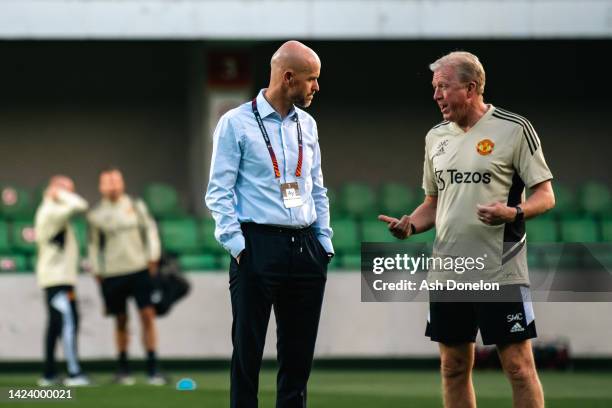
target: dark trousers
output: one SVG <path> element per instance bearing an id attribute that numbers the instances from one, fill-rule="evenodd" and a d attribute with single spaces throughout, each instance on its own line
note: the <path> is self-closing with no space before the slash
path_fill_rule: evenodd
<path id="1" fill-rule="evenodd" d="M 279 368 L 277 379 L 277 408 L 306 407 L 306 387 L 311 368 L 326 280 L 328 257 L 311 228 L 296 230 L 246 223 L 241 225 L 247 243 L 239 264 L 233 258 L 230 267 L 230 288 L 233 319 L 232 332 L 233 352 L 231 366 L 231 399 L 230 404 L 232 408 L 249 408 L 258 406 L 258 394 L 259 376 L 266 333 L 272 306 L 275 312 L 277 327 L 277 357 Z"/>
<path id="2" fill-rule="evenodd" d="M 56 376 L 55 357 L 55 350 L 57 339 L 61 338 L 63 343 L 64 353 L 67 365 L 69 375 L 78 375 L 81 371 L 77 356 L 77 335 L 79 319 L 75 299 L 74 290 L 72 286 L 64 285 L 59 286 L 49 287 L 45 289 L 47 302 L 48 322 L 45 337 L 45 355 L 44 374 L 45 378 L 52 378 Z"/>

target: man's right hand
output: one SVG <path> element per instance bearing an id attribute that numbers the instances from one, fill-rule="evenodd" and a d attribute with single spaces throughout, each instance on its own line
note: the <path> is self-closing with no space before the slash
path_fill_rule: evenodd
<path id="1" fill-rule="evenodd" d="M 237 263 L 240 264 L 240 260 L 242 255 L 244 251 L 243 249 L 236 258 Z"/>
<path id="2" fill-rule="evenodd" d="M 382 214 L 378 216 L 378 220 L 387 223 L 389 230 L 393 236 L 399 239 L 405 239 L 409 237 L 412 233 L 411 228 L 410 216 L 404 215 L 399 219 Z"/>

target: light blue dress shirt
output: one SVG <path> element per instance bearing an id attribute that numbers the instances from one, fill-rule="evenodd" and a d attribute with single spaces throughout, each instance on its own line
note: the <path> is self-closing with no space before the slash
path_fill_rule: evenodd
<path id="1" fill-rule="evenodd" d="M 223 115 L 217 125 L 214 135 L 210 175 L 205 201 L 216 222 L 215 238 L 236 258 L 245 247 L 245 241 L 239 223 L 248 222 L 294 228 L 300 228 L 312 225 L 321 244 L 328 253 L 334 252 L 331 240 L 332 231 L 329 225 L 329 203 L 323 183 L 320 152 L 316 122 L 309 114 L 302 110 L 294 107 L 284 119 L 279 115 L 264 97 L 264 89 L 257 95 L 257 106 L 278 162 L 281 178 L 275 178 L 272 160 L 252 110 L 251 101 L 247 102 Z M 280 183 L 298 182 L 303 204 L 294 208 L 285 208 L 281 194 Z M 303 157 L 302 174 L 299 178 L 295 176 L 298 156 L 298 139 L 296 114 L 299 118 L 303 137 Z"/>

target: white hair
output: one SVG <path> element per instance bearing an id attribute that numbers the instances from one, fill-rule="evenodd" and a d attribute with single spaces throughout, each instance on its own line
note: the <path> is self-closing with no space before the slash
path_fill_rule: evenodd
<path id="1" fill-rule="evenodd" d="M 486 78 L 484 69 L 477 56 L 471 53 L 463 51 L 456 51 L 445 55 L 429 65 L 430 71 L 435 72 L 446 66 L 453 67 L 459 80 L 464 83 L 475 82 L 476 84 L 476 92 L 481 95 L 484 93 L 485 83 Z"/>

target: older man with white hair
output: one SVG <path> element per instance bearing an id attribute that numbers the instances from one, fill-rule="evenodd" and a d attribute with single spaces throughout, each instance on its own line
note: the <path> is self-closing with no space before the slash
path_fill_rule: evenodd
<path id="1" fill-rule="evenodd" d="M 484 102 L 485 72 L 478 58 L 471 53 L 458 51 L 444 56 L 430 65 L 433 75 L 433 97 L 441 112 L 444 120 L 429 131 L 426 137 L 423 180 L 424 202 L 410 214 L 399 219 L 383 215 L 378 218 L 387 223 L 392 234 L 398 238 L 403 239 L 435 227 L 434 256 L 458 258 L 480 256 L 483 267 L 465 271 L 430 269 L 428 278 L 444 283 L 452 279 L 470 282 L 482 280 L 500 284 L 500 293 L 466 293 L 458 298 L 443 292 L 431 294 L 426 336 L 439 343 L 445 407 L 476 407 L 476 401 L 471 376 L 474 359 L 474 343 L 479 329 L 484 343 L 496 345 L 504 371 L 511 382 L 515 407 L 544 407 L 543 391 L 536 372 L 530 339 L 536 337 L 535 319 L 530 299 L 526 254 L 525 220 L 535 217 L 552 208 L 555 202 L 551 181 L 552 175 L 545 161 L 540 140 L 530 122 L 521 116 Z M 531 190 L 531 195 L 525 200 L 525 186 Z"/>

